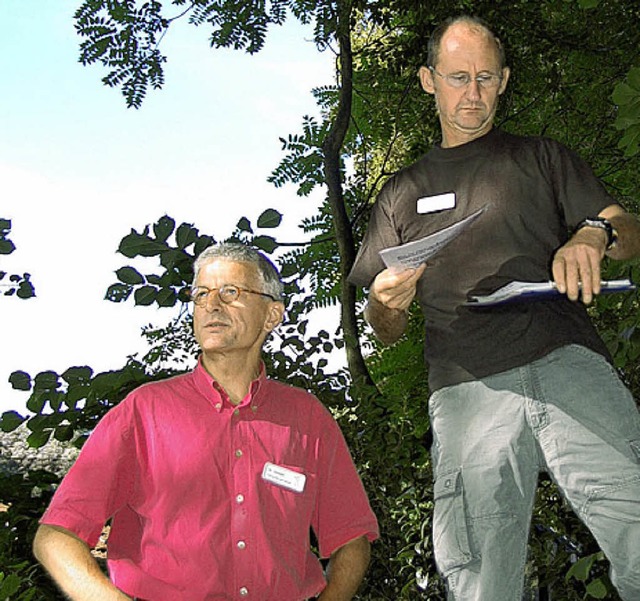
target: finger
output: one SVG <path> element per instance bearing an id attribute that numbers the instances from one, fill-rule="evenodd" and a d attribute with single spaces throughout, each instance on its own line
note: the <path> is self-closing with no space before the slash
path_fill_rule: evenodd
<path id="1" fill-rule="evenodd" d="M 564 278 L 566 293 L 569 299 L 573 301 L 578 300 L 580 292 L 580 271 L 577 262 L 573 261 L 564 261 Z"/>
<path id="2" fill-rule="evenodd" d="M 591 253 L 590 257 L 591 267 L 591 273 L 592 289 L 594 294 L 599 294 L 601 290 L 601 261 L 600 257 L 596 254 Z"/>
<path id="3" fill-rule="evenodd" d="M 409 289 L 414 287 L 417 280 L 425 269 L 407 269 L 398 271 L 393 267 L 380 272 L 374 281 L 373 285 L 378 292 L 389 291 L 396 289 Z"/>
<path id="4" fill-rule="evenodd" d="M 552 274 L 558 291 L 563 295 L 566 291 L 566 284 L 565 267 L 563 258 L 557 254 L 555 255 L 552 265 Z"/>
<path id="5" fill-rule="evenodd" d="M 570 300 L 574 301 L 578 299 L 579 295 L 579 271 L 577 263 L 574 259 L 569 257 L 563 252 L 559 252 L 554 259 L 552 266 L 552 271 L 555 283 L 558 290 L 561 294 L 566 294 Z"/>
<path id="6" fill-rule="evenodd" d="M 390 308 L 395 309 L 404 310 L 408 308 L 414 298 L 416 291 L 415 286 L 411 287 L 396 288 L 391 292 L 380 295 L 381 302 Z"/>
<path id="7" fill-rule="evenodd" d="M 600 254 L 595 250 L 591 248 L 586 248 L 583 254 L 579 254 L 578 265 L 580 272 L 580 280 L 582 287 L 582 301 L 586 304 L 591 303 L 594 295 L 599 294 L 601 287 Z"/>

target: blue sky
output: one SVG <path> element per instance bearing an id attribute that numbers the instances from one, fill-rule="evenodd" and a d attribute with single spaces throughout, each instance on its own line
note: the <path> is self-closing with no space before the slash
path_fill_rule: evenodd
<path id="1" fill-rule="evenodd" d="M 115 281 L 114 271 L 128 261 L 115 253 L 120 240 L 132 227 L 138 230 L 165 214 L 197 226 L 203 232 L 222 237 L 228 234 L 242 215 L 254 219 L 265 209 L 273 206 L 285 215 L 284 226 L 295 240 L 303 236 L 295 230 L 302 217 L 313 214 L 319 198 L 299 199 L 291 185 L 279 190 L 265 181 L 282 156 L 279 137 L 299 132 L 303 115 L 317 112 L 310 89 L 333 82 L 333 57 L 329 52 L 319 53 L 310 41 L 310 31 L 293 22 L 272 31 L 262 52 L 252 57 L 238 51 L 209 49 L 207 30 L 179 22 L 161 44 L 168 57 L 165 88 L 149 92 L 141 110 L 127 109 L 119 90 L 104 87 L 100 80 L 104 72 L 100 66 L 84 67 L 78 63 L 78 41 L 71 17 L 81 0 L 0 0 L 0 216 L 12 220 L 11 238 L 18 249 L 10 256 L 0 256 L 0 269 L 13 273 L 30 272 L 38 297 L 27 301 L 0 297 L 2 343 L 0 347 L 0 411 L 22 408 L 27 395 L 12 392 L 6 378 L 18 368 L 33 374 L 48 368 L 60 372 L 73 365 L 90 365 L 98 371 L 122 366 L 126 356 L 141 350 L 140 327 L 146 323 L 163 324 L 173 313 L 102 301 L 107 286 Z"/>

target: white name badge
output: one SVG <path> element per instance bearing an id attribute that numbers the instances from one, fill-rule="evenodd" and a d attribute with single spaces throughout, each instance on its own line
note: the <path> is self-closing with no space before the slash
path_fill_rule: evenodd
<path id="1" fill-rule="evenodd" d="M 434 212 L 446 209 L 454 208 L 456 204 L 456 199 L 454 191 L 438 195 L 419 198 L 417 201 L 417 213 L 422 214 Z"/>
<path id="2" fill-rule="evenodd" d="M 281 466 L 276 465 L 268 461 L 264 466 L 262 474 L 262 478 L 266 481 L 276 485 L 297 492 L 303 492 L 306 481 L 306 476 L 302 474 Z"/>

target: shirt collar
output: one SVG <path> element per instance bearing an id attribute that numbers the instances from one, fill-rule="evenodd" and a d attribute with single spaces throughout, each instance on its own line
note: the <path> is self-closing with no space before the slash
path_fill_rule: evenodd
<path id="1" fill-rule="evenodd" d="M 249 392 L 241 402 L 237 405 L 232 405 L 223 389 L 211 375 L 207 372 L 202 363 L 202 356 L 200 356 L 197 364 L 193 372 L 194 379 L 197 387 L 200 391 L 211 403 L 216 411 L 219 413 L 225 408 L 230 409 L 238 409 L 250 406 L 254 413 L 262 403 L 264 395 L 259 394 L 267 380 L 265 365 L 261 360 L 259 374 L 257 378 L 251 382 Z"/>

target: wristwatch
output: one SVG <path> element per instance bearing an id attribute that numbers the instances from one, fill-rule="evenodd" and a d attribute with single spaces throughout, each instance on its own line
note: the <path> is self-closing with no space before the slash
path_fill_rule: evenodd
<path id="1" fill-rule="evenodd" d="M 616 244 L 618 237 L 617 231 L 613 227 L 610 221 L 601 217 L 589 217 L 582 220 L 575 228 L 574 233 L 584 227 L 593 227 L 605 230 L 607 237 L 607 241 L 606 250 L 610 250 Z"/>

